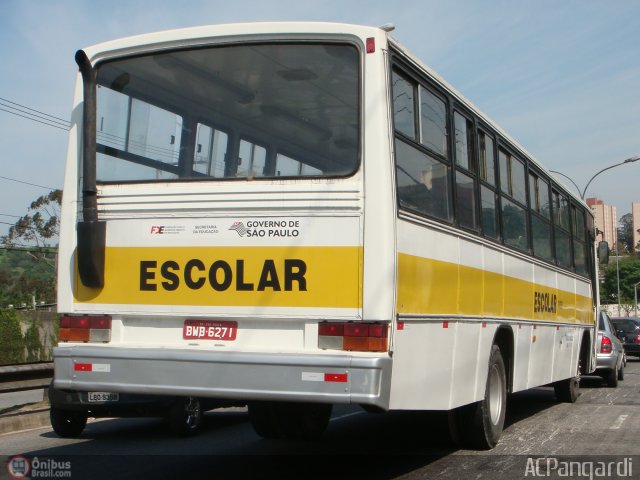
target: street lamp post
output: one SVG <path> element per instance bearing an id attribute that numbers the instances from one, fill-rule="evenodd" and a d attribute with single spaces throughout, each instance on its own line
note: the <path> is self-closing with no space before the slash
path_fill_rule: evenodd
<path id="1" fill-rule="evenodd" d="M 638 285 L 640 285 L 640 282 L 637 282 L 634 286 L 634 309 L 635 315 L 637 318 L 638 314 Z"/>
<path id="2" fill-rule="evenodd" d="M 621 162 L 607 167 L 595 173 L 589 180 L 586 184 L 584 190 L 581 191 L 577 184 L 568 176 L 558 171 L 550 170 L 550 172 L 558 174 L 569 180 L 575 187 L 579 194 L 581 199 L 584 200 L 586 193 L 587 189 L 592 182 L 597 176 L 606 171 L 618 166 L 626 164 L 635 162 L 640 160 L 640 156 L 635 156 L 627 159 Z"/>
<path id="3" fill-rule="evenodd" d="M 550 170 L 551 172 L 562 176 L 570 181 L 576 189 L 582 200 L 584 201 L 587 189 L 592 182 L 597 176 L 606 171 L 621 165 L 635 162 L 640 160 L 640 156 L 635 156 L 626 159 L 621 162 L 604 168 L 593 175 L 586 184 L 583 191 L 581 191 L 578 185 L 568 176 L 558 171 Z M 616 243 L 616 262 L 617 284 L 618 315 L 620 315 L 620 296 L 619 273 L 619 248 L 617 240 Z M 635 305 L 636 317 L 637 315 L 637 287 L 640 282 L 635 285 L 635 297 L 636 295 Z"/>

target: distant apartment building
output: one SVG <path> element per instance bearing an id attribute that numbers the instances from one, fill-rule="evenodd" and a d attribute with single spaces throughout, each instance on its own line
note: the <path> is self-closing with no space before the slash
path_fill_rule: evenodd
<path id="1" fill-rule="evenodd" d="M 603 235 L 598 236 L 598 240 L 603 240 L 608 242 L 611 249 L 614 249 L 617 242 L 617 215 L 616 206 L 606 205 L 603 201 L 596 198 L 587 198 L 586 202 L 594 214 L 596 227 Z"/>
<path id="2" fill-rule="evenodd" d="M 633 247 L 638 251 L 638 244 L 640 241 L 640 202 L 633 202 L 632 205 L 632 217 L 633 239 Z"/>

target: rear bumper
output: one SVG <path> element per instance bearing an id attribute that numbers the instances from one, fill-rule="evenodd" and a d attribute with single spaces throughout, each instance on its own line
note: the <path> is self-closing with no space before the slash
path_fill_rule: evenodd
<path id="1" fill-rule="evenodd" d="M 607 354 L 598 354 L 597 356 L 596 371 L 602 371 L 613 370 L 616 368 L 618 361 L 618 356 L 615 356 Z"/>
<path id="2" fill-rule="evenodd" d="M 189 396 L 242 400 L 301 401 L 327 403 L 347 403 L 371 405 L 388 410 L 392 359 L 387 356 L 363 357 L 346 354 L 337 355 L 229 352 L 209 352 L 185 350 L 77 346 L 54 348 L 54 387 L 61 390 L 103 391 L 154 395 Z"/>
<path id="3" fill-rule="evenodd" d="M 623 346 L 627 355 L 629 355 L 640 356 L 640 344 L 638 343 L 624 343 Z"/>

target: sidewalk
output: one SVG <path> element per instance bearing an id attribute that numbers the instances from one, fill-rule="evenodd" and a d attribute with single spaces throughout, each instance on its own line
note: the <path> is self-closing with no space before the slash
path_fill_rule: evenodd
<path id="1" fill-rule="evenodd" d="M 0 414 L 0 435 L 6 434 L 29 429 L 50 426 L 49 413 L 49 402 L 46 400 L 41 402 L 21 406 L 14 409 L 8 409 Z"/>

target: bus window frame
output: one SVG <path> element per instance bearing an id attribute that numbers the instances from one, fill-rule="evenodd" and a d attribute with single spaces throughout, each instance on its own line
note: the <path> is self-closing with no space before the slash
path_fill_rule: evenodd
<path id="1" fill-rule="evenodd" d="M 358 40 L 346 35 L 345 38 L 308 40 L 302 39 L 270 39 L 266 41 L 255 40 L 237 43 L 244 46 L 257 45 L 341 45 L 353 47 L 357 52 L 357 63 L 358 79 L 356 83 L 358 130 L 356 137 L 358 142 L 353 170 L 347 174 L 341 175 L 277 176 L 248 178 L 227 176 L 228 166 L 225 160 L 225 176 L 221 178 L 209 176 L 193 170 L 193 159 L 190 160 L 191 170 L 189 176 L 180 177 L 180 173 L 183 169 L 181 151 L 177 168 L 178 173 L 166 168 L 167 164 L 111 147 L 96 143 L 96 154 L 101 153 L 148 167 L 154 168 L 178 175 L 176 179 L 96 180 L 96 185 L 127 185 L 163 183 L 178 184 L 182 182 L 222 182 L 257 181 L 269 182 L 287 180 L 293 181 L 302 180 L 322 180 L 326 181 L 353 178 L 362 171 L 364 146 L 364 84 L 366 47 Z M 147 95 L 141 90 L 134 96 L 127 93 L 130 100 L 134 98 L 177 115 L 183 119 L 183 134 L 187 119 L 192 119 L 196 122 L 210 127 L 219 123 L 179 107 L 179 103 L 171 104 L 156 96 Z M 243 130 L 216 126 L 215 128 L 228 134 L 227 157 L 238 152 L 240 139 L 252 137 Z M 125 59 L 129 60 L 164 53 L 164 49 L 160 49 L 136 54 L 99 59 L 93 67 L 94 73 L 105 64 Z M 216 43 L 205 45 L 189 45 L 170 49 L 174 52 L 201 50 L 230 47 L 237 44 L 231 43 Z M 297 157 L 277 148 L 278 142 L 272 142 L 259 140 L 258 144 L 267 148 L 266 159 L 275 158 L 279 152 L 293 158 Z M 194 134 L 193 151 L 197 148 L 197 141 Z M 134 157 L 132 161 L 119 153 Z M 106 152 L 118 152 L 117 156 Z M 94 77 L 95 87 L 99 85 Z M 237 143 L 236 148 L 229 147 Z"/>

